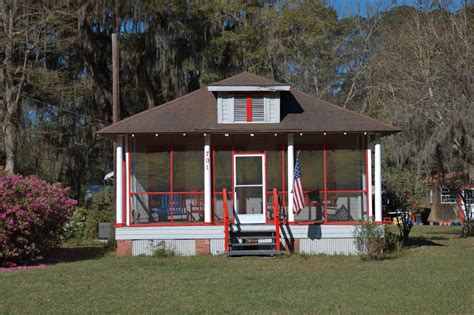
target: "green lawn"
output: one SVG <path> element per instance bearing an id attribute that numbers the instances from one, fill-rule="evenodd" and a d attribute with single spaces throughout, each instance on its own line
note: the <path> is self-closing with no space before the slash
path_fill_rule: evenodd
<path id="1" fill-rule="evenodd" d="M 419 245 L 407 249 L 397 258 L 374 262 L 362 262 L 357 257 L 331 256 L 260 258 L 194 257 L 155 258 L 149 257 L 116 257 L 97 248 L 81 249 L 82 261 L 70 256 L 69 262 L 58 263 L 43 269 L 0 273 L 0 313 L 95 313 L 102 312 L 141 313 L 145 312 L 164 313 L 370 313 L 474 313 L 474 238 L 458 239 L 459 228 L 443 227 L 415 227 L 413 233 Z"/>

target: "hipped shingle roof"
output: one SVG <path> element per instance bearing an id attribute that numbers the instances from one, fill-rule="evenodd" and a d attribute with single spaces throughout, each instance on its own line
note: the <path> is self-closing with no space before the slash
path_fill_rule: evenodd
<path id="1" fill-rule="evenodd" d="M 151 109 L 141 112 L 102 129 L 98 133 L 103 135 L 126 134 L 171 133 L 286 133 L 294 132 L 317 133 L 325 132 L 330 133 L 359 133 L 364 132 L 390 134 L 400 131 L 398 128 L 352 111 L 345 109 L 314 96 L 301 92 L 294 88 L 287 92 L 280 92 L 281 98 L 281 123 L 258 123 L 222 124 L 217 122 L 217 99 L 215 94 L 209 91 L 206 86 L 195 91 Z M 225 86 L 235 86 L 242 85 L 251 86 L 288 85 L 245 72 L 210 85 Z"/>

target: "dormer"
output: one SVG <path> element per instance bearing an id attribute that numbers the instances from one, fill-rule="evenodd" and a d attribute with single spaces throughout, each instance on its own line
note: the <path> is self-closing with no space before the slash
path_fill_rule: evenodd
<path id="1" fill-rule="evenodd" d="M 217 97 L 217 123 L 280 123 L 280 94 L 291 90 L 289 85 L 276 82 L 245 72 L 238 75 L 208 86 L 208 90 L 214 93 Z"/>

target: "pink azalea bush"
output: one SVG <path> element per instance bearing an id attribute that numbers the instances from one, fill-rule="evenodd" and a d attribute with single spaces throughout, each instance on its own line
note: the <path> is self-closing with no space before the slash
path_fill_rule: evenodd
<path id="1" fill-rule="evenodd" d="M 25 177 L 21 176 L 5 176 L 0 178 L 0 265 L 28 264 L 43 258 L 46 253 L 60 244 L 64 226 L 68 221 L 78 201 L 68 198 L 69 191 L 56 184 L 49 184 L 45 181 L 34 176 Z"/>

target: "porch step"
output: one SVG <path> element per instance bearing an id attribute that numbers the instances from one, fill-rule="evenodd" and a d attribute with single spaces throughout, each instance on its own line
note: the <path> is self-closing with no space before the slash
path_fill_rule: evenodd
<path id="1" fill-rule="evenodd" d="M 266 233 L 275 232 L 275 227 L 270 225 L 262 224 L 230 224 L 229 227 L 229 231 L 232 232 L 255 232 Z"/>
<path id="2" fill-rule="evenodd" d="M 233 248 L 246 247 L 261 247 L 276 246 L 276 243 L 274 242 L 270 243 L 235 243 L 231 244 L 232 249 Z"/>
<path id="3" fill-rule="evenodd" d="M 272 249 L 268 250 L 230 250 L 227 252 L 227 256 L 231 257 L 244 256 L 274 256 L 278 254 L 279 254 L 276 250 Z"/>
<path id="4" fill-rule="evenodd" d="M 226 256 L 274 256 L 280 253 L 275 249 L 277 248 L 275 227 L 259 224 L 229 224 L 229 248 Z M 258 242 L 263 240 L 267 240 L 267 242 Z"/>
<path id="5" fill-rule="evenodd" d="M 249 235 L 240 235 L 242 234 L 236 235 L 232 235 L 232 232 L 230 235 L 231 240 L 232 238 L 237 239 L 250 239 L 254 240 L 267 239 L 272 239 L 276 236 L 272 235 L 253 235 L 255 234 Z"/>

